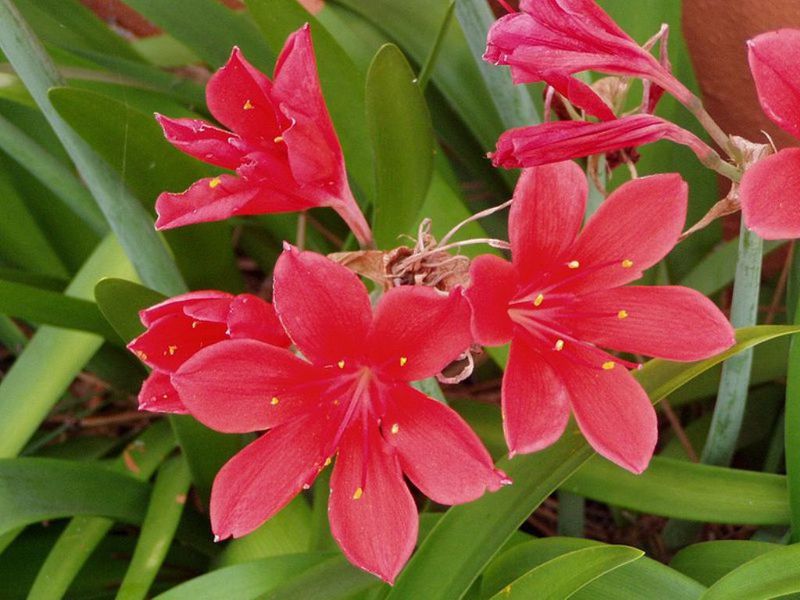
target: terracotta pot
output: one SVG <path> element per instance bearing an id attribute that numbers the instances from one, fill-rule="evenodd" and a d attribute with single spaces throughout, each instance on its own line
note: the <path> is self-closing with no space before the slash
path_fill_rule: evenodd
<path id="1" fill-rule="evenodd" d="M 683 0 L 683 28 L 705 103 L 709 111 L 725 131 L 757 141 L 764 141 L 763 130 L 773 136 L 777 146 L 798 145 L 797 140 L 784 133 L 764 116 L 759 106 L 754 85 L 748 67 L 746 41 L 759 33 L 785 27 L 800 27 L 800 0 Z M 800 57 L 787 57 L 787 60 L 797 61 Z"/>

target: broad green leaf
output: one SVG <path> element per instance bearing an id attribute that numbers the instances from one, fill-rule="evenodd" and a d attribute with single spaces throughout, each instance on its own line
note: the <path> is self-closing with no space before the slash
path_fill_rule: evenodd
<path id="1" fill-rule="evenodd" d="M 702 597 L 702 600 L 766 600 L 777 597 L 800 592 L 800 545 L 796 544 L 776 549 L 755 558 L 732 571 L 713 584 Z"/>
<path id="2" fill-rule="evenodd" d="M 138 316 L 139 311 L 164 301 L 166 297 L 146 287 L 131 281 L 114 278 L 104 278 L 97 283 L 94 289 L 94 295 L 99 309 L 105 318 L 123 340 L 127 342 L 143 333 L 145 329 Z"/>
<path id="3" fill-rule="evenodd" d="M 366 82 L 366 115 L 375 158 L 376 196 L 373 205 L 373 230 L 378 247 L 389 248 L 396 246 L 400 235 L 413 233 L 430 185 L 433 166 L 433 135 L 427 106 L 414 74 L 402 53 L 395 45 L 387 44 L 378 51 L 370 67 Z"/>
<path id="4" fill-rule="evenodd" d="M 145 510 L 149 489 L 147 485 L 129 476 L 93 463 L 40 458 L 18 458 L 14 459 L 0 459 L 0 534 L 40 521 L 79 515 L 104 516 L 128 523 L 139 523 Z"/>
<path id="5" fill-rule="evenodd" d="M 180 41 L 213 67 L 220 67 L 226 62 L 234 45 L 238 45 L 249 61 L 263 68 L 275 58 L 247 14 L 236 13 L 215 0 L 173 0 L 166 2 L 159 0 L 124 0 L 127 4 Z"/>
<path id="6" fill-rule="evenodd" d="M 222 598 L 234 598 L 238 600 L 255 600 L 276 587 L 328 559 L 333 555 L 329 553 L 308 553 L 273 557 L 221 568 L 188 581 L 158 596 L 155 600 L 218 600 Z"/>
<path id="7" fill-rule="evenodd" d="M 556 444 L 539 453 L 500 460 L 497 465 L 510 476 L 514 484 L 466 505 L 452 507 L 420 546 L 388 596 L 391 600 L 413 597 L 447 600 L 463 597 L 477 576 L 510 536 L 539 505 L 590 457 L 594 454 L 575 428 L 571 426 Z M 688 381 L 739 351 L 778 336 L 791 334 L 800 330 L 792 327 L 764 326 L 737 331 L 738 343 L 726 352 L 706 360 L 693 363 L 672 363 L 661 360 L 652 360 L 635 375 L 655 403 Z"/>
<path id="8" fill-rule="evenodd" d="M 762 542 L 738 540 L 721 540 L 694 544 L 683 549 L 676 554 L 670 562 L 670 567 L 690 577 L 707 586 L 711 585 L 730 572 L 753 559 L 780 547 L 780 545 Z"/>
<path id="9" fill-rule="evenodd" d="M 0 439 L 0 457 L 13 457 L 19 453 L 75 377 L 102 344 L 102 337 L 92 334 L 43 326 L 38 331 L 0 383 L 0 420 L 4 432 Z M 67 288 L 66 294 L 77 298 L 90 299 L 97 280 L 105 276 L 135 277 L 132 267 L 113 236 L 109 236 L 97 249 Z"/>
<path id="10" fill-rule="evenodd" d="M 651 600 L 696 600 L 705 589 L 702 585 L 661 563 L 644 556 L 616 569 L 591 582 L 572 596 L 576 599 L 587 600 L 640 600 L 644 598 Z M 485 569 L 481 582 L 481 597 L 487 597 L 500 591 L 509 583 L 519 578 L 531 569 L 571 552 L 588 548 L 606 547 L 599 542 L 578 538 L 548 537 L 519 544 L 503 552 Z"/>
<path id="11" fill-rule="evenodd" d="M 117 593 L 117 600 L 137 600 L 145 598 L 162 564 L 176 531 L 186 501 L 190 483 L 190 474 L 184 458 L 179 456 L 171 459 L 161 466 L 157 475 L 135 550 L 128 569 Z"/>
<path id="12" fill-rule="evenodd" d="M 0 314 L 22 319 L 36 323 L 94 333 L 110 341 L 119 343 L 120 339 L 103 318 L 94 303 L 65 295 L 31 286 L 0 279 Z"/>
<path id="13" fill-rule="evenodd" d="M 667 458 L 654 457 L 648 469 L 641 475 L 633 475 L 598 457 L 594 457 L 563 484 L 562 488 L 591 499 L 644 513 L 703 522 L 765 525 L 789 523 L 789 510 L 786 477 L 778 475 L 718 467 Z"/>
<path id="14" fill-rule="evenodd" d="M 539 565 L 521 577 L 509 584 L 494 596 L 492 600 L 508 599 L 515 600 L 534 598 L 557 600 L 567 599 L 597 578 L 643 556 L 644 552 L 638 549 L 625 546 L 611 546 L 601 545 L 572 551 Z"/>
<path id="15" fill-rule="evenodd" d="M 373 588 L 377 588 L 380 584 L 376 577 L 350 564 L 342 556 L 336 556 L 311 567 L 298 576 L 281 583 L 263 596 L 264 600 L 295 600 L 299 598 L 306 600 L 346 600 L 363 591 Z"/>

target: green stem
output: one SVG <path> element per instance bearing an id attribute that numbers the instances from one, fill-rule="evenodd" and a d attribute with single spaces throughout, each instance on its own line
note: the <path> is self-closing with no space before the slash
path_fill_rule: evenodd
<path id="1" fill-rule="evenodd" d="M 790 506 L 791 528 L 791 543 L 800 542 L 800 428 L 798 424 L 800 420 L 800 342 L 794 336 L 791 342 L 788 360 L 785 419 L 785 457 Z M 800 276 L 800 262 L 794 260 L 792 267 L 792 279 L 796 281 Z M 794 312 L 794 323 L 800 323 L 800 302 L 797 302 Z"/>
<path id="2" fill-rule="evenodd" d="M 418 76 L 418 84 L 421 90 L 424 91 L 435 66 L 445 37 L 451 21 L 455 6 L 455 0 L 451 0 L 447 8 L 433 45 L 427 58 Z"/>

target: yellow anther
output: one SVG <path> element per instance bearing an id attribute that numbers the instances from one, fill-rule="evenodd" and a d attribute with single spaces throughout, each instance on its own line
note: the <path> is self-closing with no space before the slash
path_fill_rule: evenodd
<path id="1" fill-rule="evenodd" d="M 358 487 L 355 491 L 352 497 L 354 500 L 358 500 L 362 497 L 363 493 L 362 487 Z"/>
<path id="2" fill-rule="evenodd" d="M 333 402 L 334 407 L 335 406 L 338 406 L 340 403 L 339 399 L 335 399 Z"/>
<path id="3" fill-rule="evenodd" d="M 197 327 L 199 325 L 199 321 L 193 321 L 191 325 L 191 326 L 193 329 Z"/>
<path id="4" fill-rule="evenodd" d="M 271 405 L 274 406 L 278 404 L 279 404 L 279 398 L 277 397 L 272 397 L 271 401 L 270 402 Z"/>
<path id="5" fill-rule="evenodd" d="M 344 360 L 340 360 L 337 362 L 337 366 L 341 369 L 344 369 L 345 365 L 345 361 Z"/>
<path id="6" fill-rule="evenodd" d="M 558 339 L 555 344 L 555 350 L 558 351 L 562 351 L 564 347 L 565 343 L 563 339 Z"/>
<path id="7" fill-rule="evenodd" d="M 539 306 L 543 303 L 544 299 L 544 295 L 542 294 L 538 294 L 540 295 L 537 295 L 533 302 L 534 306 Z"/>
<path id="8" fill-rule="evenodd" d="M 605 370 L 611 370 L 615 368 L 615 362 L 611 361 L 607 361 L 602 364 L 602 368 Z"/>
<path id="9" fill-rule="evenodd" d="M 580 265 L 579 261 L 575 260 L 573 260 L 569 262 L 567 266 L 571 269 L 577 269 L 581 266 Z"/>
<path id="10" fill-rule="evenodd" d="M 249 99 L 244 103 L 243 108 L 243 110 L 250 110 L 254 109 L 254 106 Z"/>
<path id="11" fill-rule="evenodd" d="M 209 181 L 209 188 L 213 189 L 220 185 L 221 184 L 221 180 L 219 177 L 215 177 Z"/>
<path id="12" fill-rule="evenodd" d="M 633 265 L 634 264 L 632 260 L 628 259 L 626 259 L 622 261 L 621 266 L 624 268 L 631 268 Z"/>
<path id="13" fill-rule="evenodd" d="M 177 349 L 177 346 L 171 345 L 169 345 L 167 350 L 170 356 L 174 355 Z"/>
<path id="14" fill-rule="evenodd" d="M 324 463 L 324 466 L 328 466 L 330 465 L 332 461 L 330 457 L 326 458 L 326 459 Z"/>
<path id="15" fill-rule="evenodd" d="M 399 432 L 399 428 L 400 428 L 398 423 L 394 423 L 391 427 L 391 432 L 392 434 L 396 434 Z"/>
<path id="16" fill-rule="evenodd" d="M 406 365 L 408 358 L 404 356 L 401 356 L 399 360 L 399 363 L 401 367 Z"/>
<path id="17" fill-rule="evenodd" d="M 281 136 L 277 136 L 273 139 L 274 143 L 280 143 L 284 141 L 284 138 Z"/>
<path id="18" fill-rule="evenodd" d="M 628 317 L 629 315 L 627 311 L 625 310 L 620 310 L 617 314 L 618 319 L 624 319 Z"/>
<path id="19" fill-rule="evenodd" d="M 136 350 L 135 353 L 140 359 L 141 360 L 145 361 L 148 357 L 146 353 L 142 351 L 138 350 Z"/>

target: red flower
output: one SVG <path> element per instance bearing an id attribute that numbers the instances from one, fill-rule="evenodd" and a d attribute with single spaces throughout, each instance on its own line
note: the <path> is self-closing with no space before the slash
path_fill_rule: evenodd
<path id="1" fill-rule="evenodd" d="M 635 473 L 644 471 L 652 455 L 657 437 L 655 412 L 645 392 L 627 370 L 629 363 L 600 349 L 606 347 L 625 352 L 688 361 L 709 357 L 733 344 L 733 329 L 715 305 L 699 293 L 684 287 L 623 287 L 665 256 L 676 243 L 684 222 L 687 203 L 687 185 L 676 173 L 632 180 L 610 195 L 579 235 L 588 191 L 585 177 L 577 164 L 566 162 L 525 170 L 516 188 L 509 224 L 513 263 L 488 254 L 473 260 L 468 298 L 473 308 L 473 331 L 477 341 L 486 345 L 512 344 L 501 392 L 505 435 L 511 454 L 533 452 L 547 447 L 561 436 L 571 411 L 589 443 L 604 457 Z"/>
<path id="2" fill-rule="evenodd" d="M 759 161 L 745 171 L 740 187 L 740 197 L 743 215 L 746 225 L 765 239 L 800 238 L 800 148 L 783 149 L 776 154 Z M 783 29 L 760 35 L 748 42 L 750 67 L 755 80 L 761 105 L 769 118 L 788 133 L 800 138 L 800 72 L 797 67 L 797 58 L 800 54 L 800 29 Z"/>
<path id="3" fill-rule="evenodd" d="M 143 384 L 139 396 L 139 409 L 153 412 L 186 413 L 186 409 L 170 381 L 170 375 L 201 349 L 226 339 L 253 339 L 279 346 L 287 347 L 290 343 L 271 305 L 257 297 L 249 294 L 236 296 L 216 291 L 197 291 L 175 297 L 140 312 L 140 319 L 148 330 L 127 345 L 142 361 L 152 367 L 153 371 Z"/>
<path id="4" fill-rule="evenodd" d="M 309 26 L 305 25 L 289 37 L 277 61 L 273 81 L 246 61 L 238 48 L 234 48 L 228 62 L 209 80 L 206 91 L 208 106 L 215 118 L 232 131 L 221 129 L 203 121 L 192 119 L 172 119 L 157 115 L 166 137 L 178 149 L 198 159 L 221 168 L 235 170 L 237 176 L 223 174 L 199 180 L 182 194 L 162 193 L 156 202 L 158 229 L 167 229 L 194 223 L 222 220 L 232 216 L 307 210 L 312 207 L 327 206 L 335 209 L 347 223 L 363 246 L 371 244 L 371 232 L 349 188 L 342 151 L 321 91 Z"/>
<path id="5" fill-rule="evenodd" d="M 587 85 L 571 75 L 584 71 L 592 70 L 612 75 L 642 77 L 669 91 L 684 103 L 691 101 L 692 95 L 676 78 L 649 53 L 637 44 L 592 0 L 522 0 L 520 4 L 521 12 L 506 15 L 493 24 L 489 32 L 484 60 L 494 64 L 509 65 L 515 83 L 546 82 L 577 106 L 603 120 L 613 119 L 614 115 L 609 106 Z"/>
<path id="6" fill-rule="evenodd" d="M 212 529 L 219 538 L 244 536 L 277 512 L 301 490 L 337 455 L 332 477 L 329 515 L 332 532 L 347 557 L 355 564 L 391 583 L 412 552 L 417 538 L 417 511 L 402 474 L 434 501 L 445 504 L 466 502 L 509 482 L 495 467 L 479 439 L 453 410 L 410 387 L 409 382 L 430 377 L 442 370 L 471 344 L 469 306 L 459 289 L 446 296 L 430 288 L 404 287 L 392 289 L 383 296 L 373 314 L 366 288 L 354 273 L 320 255 L 287 247 L 275 266 L 274 304 L 280 320 L 306 361 L 286 350 L 255 340 L 226 340 L 198 352 L 172 376 L 172 381 L 192 415 L 210 427 L 225 432 L 269 431 L 228 462 L 214 481 L 211 502 Z"/>
<path id="7" fill-rule="evenodd" d="M 596 123 L 581 121 L 558 121 L 512 129 L 503 133 L 498 140 L 496 151 L 490 155 L 494 165 L 509 168 L 530 167 L 635 147 L 665 139 L 689 146 L 702 161 L 713 155 L 713 150 L 695 135 L 670 122 L 652 115 L 640 114 L 604 122 Z"/>

